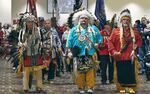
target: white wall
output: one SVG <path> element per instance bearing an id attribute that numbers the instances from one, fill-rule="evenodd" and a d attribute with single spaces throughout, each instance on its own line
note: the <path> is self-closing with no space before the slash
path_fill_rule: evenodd
<path id="1" fill-rule="evenodd" d="M 150 18 L 150 7 L 149 3 L 150 5 L 150 0 L 105 0 L 105 6 L 107 19 L 110 20 L 115 13 L 119 15 L 122 10 L 126 8 L 130 9 L 133 22 L 138 19 L 142 19 L 140 18 L 144 16 L 147 17 L 149 20 Z M 89 0 L 89 4 L 92 4 L 89 6 L 89 10 L 92 11 L 93 15 L 94 14 L 95 8 L 95 4 L 96 0 Z"/>
<path id="2" fill-rule="evenodd" d="M 23 13 L 26 12 L 27 2 L 27 0 L 13 0 L 12 3 L 12 19 L 18 18 L 17 17 L 17 16 L 19 13 Z M 36 3 L 37 11 L 38 16 L 44 16 L 45 18 L 49 18 L 50 16 L 50 14 L 47 14 L 47 0 L 37 0 L 37 5 Z"/>
<path id="3" fill-rule="evenodd" d="M 25 5 L 27 0 L 12 0 L 12 19 L 17 18 L 19 13 L 22 13 L 26 11 L 26 6 Z"/>
<path id="4" fill-rule="evenodd" d="M 24 13 L 26 10 L 27 0 L 13 0 L 12 3 L 12 20 L 17 18 L 17 15 L 20 13 Z M 37 0 L 36 6 L 37 10 L 37 14 L 39 18 L 40 16 L 45 17 L 43 18 L 47 19 L 51 18 L 52 14 L 48 14 L 47 9 L 47 0 Z M 67 18 L 69 14 L 62 14 L 60 15 L 61 21 L 59 21 L 61 24 L 67 21 Z"/>
<path id="5" fill-rule="evenodd" d="M 2 24 L 6 23 L 10 23 L 11 21 L 11 0 L 0 0 L 0 22 L 2 22 Z"/>
<path id="6" fill-rule="evenodd" d="M 120 14 L 121 10 L 125 9 L 126 8 L 130 9 L 133 20 L 134 22 L 136 19 L 140 19 L 143 16 L 145 16 L 149 18 L 150 20 L 150 7 L 149 3 L 150 5 L 150 0 L 105 0 L 105 5 L 107 18 L 109 21 L 112 17 L 114 13 Z M 12 19 L 16 18 L 16 14 L 18 14 L 20 12 L 25 12 L 26 6 L 26 0 L 12 0 Z M 51 14 L 48 14 L 47 11 L 47 0 L 37 0 L 37 10 L 38 16 L 44 16 L 46 18 L 50 18 L 51 16 Z M 88 8 L 94 15 L 95 7 L 96 0 L 88 0 Z M 61 20 L 59 21 L 61 24 L 67 21 L 68 15 L 70 14 L 61 14 L 60 17 Z M 0 2 L 3 1 L 3 2 L 6 1 L 11 1 L 9 0 L 0 0 Z M 6 3 L 5 6 L 6 8 Z M 1 12 L 1 7 L 0 10 Z M 8 16 L 3 16 L 6 17 Z"/>

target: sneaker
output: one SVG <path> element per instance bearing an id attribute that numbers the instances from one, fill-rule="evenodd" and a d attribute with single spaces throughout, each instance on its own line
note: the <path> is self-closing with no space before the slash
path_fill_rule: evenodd
<path id="1" fill-rule="evenodd" d="M 17 68 L 14 67 L 11 69 L 15 70 Z"/>
<path id="2" fill-rule="evenodd" d="M 88 89 L 87 92 L 89 94 L 93 94 L 93 90 L 92 89 Z"/>
<path id="3" fill-rule="evenodd" d="M 53 84 L 55 82 L 53 81 L 49 81 L 49 84 Z"/>
<path id="4" fill-rule="evenodd" d="M 84 94 L 86 92 L 84 90 L 80 90 L 79 92 L 80 94 Z"/>

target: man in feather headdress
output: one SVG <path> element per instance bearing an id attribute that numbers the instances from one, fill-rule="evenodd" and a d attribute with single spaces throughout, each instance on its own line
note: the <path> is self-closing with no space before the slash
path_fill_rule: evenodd
<path id="1" fill-rule="evenodd" d="M 43 85 L 42 82 L 42 71 L 41 71 L 43 67 L 43 65 L 42 58 L 40 54 L 41 38 L 40 32 L 38 28 L 37 27 L 37 19 L 32 15 L 28 13 L 29 14 L 25 14 L 23 19 L 24 21 L 24 23 L 25 27 L 20 31 L 19 38 L 20 53 L 24 54 L 23 55 L 23 61 L 19 61 L 22 62 L 23 62 L 23 68 L 24 66 L 23 75 L 23 89 L 25 93 L 28 92 L 29 92 L 29 87 L 30 75 L 35 75 L 36 81 L 37 79 L 36 90 L 39 92 L 43 91 L 42 90 Z"/>
<path id="2" fill-rule="evenodd" d="M 92 15 L 86 10 L 82 10 L 75 14 L 75 16 L 76 18 L 73 17 L 76 23 L 74 23 L 74 27 L 69 31 L 69 35 L 68 37 L 66 46 L 67 46 L 69 50 L 68 51 L 68 56 L 71 57 L 71 52 L 73 55 L 73 57 L 77 57 L 77 71 L 76 79 L 75 83 L 77 84 L 78 88 L 79 89 L 81 94 L 82 94 L 85 92 L 85 88 L 89 94 L 91 94 L 93 93 L 93 89 L 95 84 L 95 74 L 94 67 L 95 59 L 93 59 L 96 53 L 96 49 L 98 46 L 102 41 L 102 37 L 100 35 L 98 28 L 95 26 L 94 26 L 92 22 L 93 22 Z"/>
<path id="3" fill-rule="evenodd" d="M 137 69 L 138 71 L 137 65 L 136 50 L 142 43 L 141 38 L 137 31 L 134 31 L 131 26 L 131 18 L 130 11 L 127 9 L 126 9 L 122 11 L 120 15 L 120 28 L 116 28 L 112 33 L 109 40 L 109 44 L 108 46 L 109 50 L 114 57 L 115 59 L 115 73 L 114 71 L 115 77 L 114 75 L 115 79 L 116 86 L 119 92 L 122 93 L 128 92 L 130 93 L 134 93 L 136 92 L 137 84 L 138 84 L 137 77 Z M 127 90 L 129 91 L 126 91 Z"/>

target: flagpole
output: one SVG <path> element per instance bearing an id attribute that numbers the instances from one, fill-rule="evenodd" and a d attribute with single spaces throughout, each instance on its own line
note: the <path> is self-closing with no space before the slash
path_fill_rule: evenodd
<path id="1" fill-rule="evenodd" d="M 54 17 L 54 8 L 52 11 L 52 17 Z"/>
<path id="2" fill-rule="evenodd" d="M 29 1 L 27 0 L 26 12 L 25 13 L 29 12 L 28 11 L 28 7 Z"/>

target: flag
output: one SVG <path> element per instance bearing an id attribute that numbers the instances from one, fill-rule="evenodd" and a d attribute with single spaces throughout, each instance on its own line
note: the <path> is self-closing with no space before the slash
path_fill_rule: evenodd
<path id="1" fill-rule="evenodd" d="M 29 8 L 29 12 L 33 13 L 31 14 L 34 15 L 37 19 L 37 15 L 36 4 L 36 0 L 28 0 Z"/>
<path id="2" fill-rule="evenodd" d="M 100 22 L 100 29 L 102 29 L 106 23 L 106 15 L 105 11 L 104 0 L 97 0 L 96 2 L 95 11 L 95 15 Z"/>

